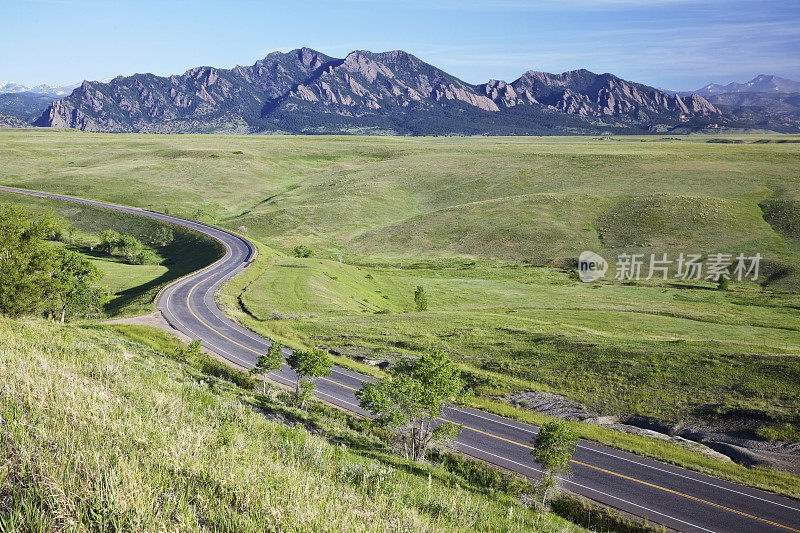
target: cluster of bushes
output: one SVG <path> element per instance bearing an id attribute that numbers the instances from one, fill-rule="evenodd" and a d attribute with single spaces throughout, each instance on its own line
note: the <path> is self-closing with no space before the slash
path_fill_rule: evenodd
<path id="1" fill-rule="evenodd" d="M 295 246 L 292 251 L 292 256 L 299 258 L 309 258 L 314 256 L 314 251 L 310 248 L 306 246 L 301 244 L 302 245 Z"/>
<path id="2" fill-rule="evenodd" d="M 150 250 L 146 249 L 142 242 L 132 235 L 122 235 L 113 230 L 105 230 L 100 235 L 100 241 L 97 247 L 99 251 L 108 255 L 119 257 L 129 264 L 143 264 L 154 263 L 156 260 L 155 254 Z"/>

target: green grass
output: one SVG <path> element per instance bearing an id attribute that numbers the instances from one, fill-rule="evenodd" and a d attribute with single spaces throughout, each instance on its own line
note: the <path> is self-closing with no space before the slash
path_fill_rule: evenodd
<path id="1" fill-rule="evenodd" d="M 101 270 L 104 274 L 102 282 L 115 294 L 119 294 L 133 287 L 145 285 L 151 281 L 160 277 L 168 272 L 167 267 L 159 264 L 132 265 L 116 258 L 106 257 L 93 257 L 90 261 Z"/>
<path id="2" fill-rule="evenodd" d="M 165 356 L 170 356 L 176 353 L 184 347 L 182 343 L 173 335 L 159 328 L 152 326 L 133 324 L 106 324 L 101 326 L 86 326 L 90 329 L 97 329 L 113 331 L 123 337 L 132 341 L 149 347 Z"/>
<path id="3" fill-rule="evenodd" d="M 769 423 L 757 428 L 756 433 L 763 438 L 772 441 L 795 442 L 800 441 L 800 430 L 794 425 L 790 423 Z"/>
<path id="4" fill-rule="evenodd" d="M 0 319 L 0 415 L 0 452 L 4 460 L 0 465 L 0 523 L 5 530 L 201 531 L 262 531 L 275 529 L 301 531 L 573 531 L 579 529 L 554 515 L 532 512 L 513 497 L 475 489 L 429 466 L 421 470 L 401 461 L 384 462 L 341 442 L 334 444 L 299 425 L 292 427 L 269 420 L 253 403 L 250 393 L 198 373 L 137 344 L 126 342 L 104 331 L 86 331 L 41 322 Z"/>
<path id="5" fill-rule="evenodd" d="M 485 402 L 495 402 L 511 391 L 530 388 L 561 393 L 605 414 L 642 416 L 665 422 L 692 421 L 742 427 L 766 437 L 794 439 L 800 426 L 800 320 L 800 242 L 798 238 L 800 143 L 753 144 L 762 137 L 740 137 L 741 144 L 709 143 L 710 137 L 623 137 L 611 143 L 583 137 L 523 138 L 420 138 L 175 136 L 86 134 L 67 131 L 0 131 L 0 182 L 163 210 L 246 231 L 262 250 L 258 262 L 226 286 L 220 301 L 245 325 L 294 346 L 315 345 L 334 347 L 346 354 L 393 358 L 440 346 L 458 359 Z M 732 283 L 730 292 L 715 291 L 713 283 L 605 282 L 583 284 L 572 280 L 568 268 L 585 248 L 611 258 L 620 253 L 762 253 L 762 283 Z M 426 312 L 413 311 L 413 288 L 423 284 L 430 304 Z M 298 243 L 315 249 L 316 258 L 303 260 L 287 257 Z M 376 371 L 343 356 L 336 362 L 376 375 Z M 657 451 L 666 460 L 693 462 L 675 452 Z"/>
<path id="6" fill-rule="evenodd" d="M 205 353 L 192 354 L 188 353 L 187 347 L 178 341 L 176 337 L 159 328 L 153 326 L 129 324 L 112 324 L 99 326 L 86 326 L 90 328 L 98 328 L 113 331 L 128 339 L 149 347 L 158 352 L 179 362 L 184 363 L 207 375 L 227 380 L 247 390 L 252 390 L 256 383 L 255 379 L 248 372 L 244 371 Z"/>
<path id="7" fill-rule="evenodd" d="M 402 259 L 461 257 L 482 261 L 505 260 L 556 263 L 572 259 L 587 246 L 605 253 L 634 248 L 643 240 L 654 244 L 654 251 L 758 251 L 769 256 L 768 273 L 777 274 L 774 285 L 798 287 L 797 246 L 785 237 L 786 224 L 773 226 L 761 215 L 763 203 L 768 219 L 775 203 L 800 200 L 795 176 L 800 168 L 800 151 L 796 143 L 742 144 L 709 144 L 705 135 L 674 140 L 623 136 L 613 143 L 579 137 L 517 138 L 246 137 L 222 136 L 93 135 L 67 131 L 10 131 L 0 132 L 0 182 L 111 201 L 214 221 L 233 229 L 244 226 L 254 238 L 285 250 L 304 242 L 336 258 L 340 253 L 351 260 L 396 262 Z"/>

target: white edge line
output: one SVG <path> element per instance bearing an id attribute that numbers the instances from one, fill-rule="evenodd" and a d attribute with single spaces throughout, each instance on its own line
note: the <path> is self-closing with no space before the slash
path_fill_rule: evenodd
<path id="1" fill-rule="evenodd" d="M 584 485 L 575 482 L 560 476 L 559 480 L 603 495 L 627 504 L 640 508 L 644 510 L 690 526 L 710 533 L 714 533 L 713 531 L 691 523 L 648 508 Z M 491 456 L 504 461 L 512 463 L 535 472 L 541 473 L 541 470 L 523 464 L 497 455 L 475 447 L 462 443 L 457 443 L 458 446 L 463 446 Z"/>

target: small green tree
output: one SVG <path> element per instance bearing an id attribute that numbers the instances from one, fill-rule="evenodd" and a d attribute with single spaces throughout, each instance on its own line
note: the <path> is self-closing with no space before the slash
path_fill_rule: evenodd
<path id="1" fill-rule="evenodd" d="M 296 395 L 297 401 L 301 409 L 304 407 L 306 400 L 312 395 L 315 385 L 312 378 L 327 376 L 331 374 L 333 363 L 329 356 L 326 352 L 316 349 L 310 350 L 295 350 L 287 357 L 286 362 L 296 373 Z"/>
<path id="2" fill-rule="evenodd" d="M 62 222 L 48 214 L 42 215 L 34 215 L 25 210 L 12 206 L 0 207 L 0 313 L 14 317 L 48 311 L 48 303 L 55 291 L 53 274 L 56 269 L 56 257 L 54 248 L 47 244 L 46 240 L 56 234 L 63 226 Z"/>
<path id="3" fill-rule="evenodd" d="M 262 394 L 266 394 L 266 377 L 268 373 L 279 370 L 284 360 L 283 351 L 283 346 L 280 342 L 273 341 L 266 354 L 259 354 L 255 365 L 250 371 L 251 375 L 262 374 L 263 378 L 263 385 Z"/>
<path id="4" fill-rule="evenodd" d="M 119 250 L 119 254 L 129 263 L 137 263 L 141 257 L 143 250 L 143 246 L 141 242 L 133 236 L 129 235 L 122 235 L 117 242 L 117 249 Z"/>
<path id="5" fill-rule="evenodd" d="M 301 258 L 308 258 L 313 257 L 314 251 L 308 247 L 304 245 L 299 245 L 294 247 L 292 254 L 296 257 Z"/>
<path id="6" fill-rule="evenodd" d="M 424 287 L 418 285 L 415 290 L 414 295 L 414 300 L 417 311 L 425 311 L 427 308 L 427 297 L 425 292 Z"/>
<path id="7" fill-rule="evenodd" d="M 109 255 L 114 255 L 121 237 L 119 233 L 113 230 L 107 230 L 100 233 L 100 242 L 98 245 L 98 250 Z"/>
<path id="8" fill-rule="evenodd" d="M 460 433 L 462 428 L 449 422 L 441 422 L 439 418 L 445 406 L 450 403 L 465 404 L 469 402 L 471 391 L 464 388 L 460 372 L 455 365 L 442 351 L 432 351 L 424 354 L 417 361 L 405 360 L 395 365 L 388 377 L 376 383 L 365 383 L 356 394 L 360 401 L 360 406 L 374 415 L 376 423 L 394 430 L 403 444 L 406 457 L 416 461 L 423 460 L 430 443 L 454 440 Z"/>
<path id="9" fill-rule="evenodd" d="M 103 276 L 103 272 L 78 253 L 63 249 L 57 252 L 50 294 L 50 300 L 52 304 L 52 315 L 62 323 L 67 315 L 82 313 L 89 319 L 93 311 L 98 310 L 108 301 L 109 293 L 107 289 L 95 285 Z"/>
<path id="10" fill-rule="evenodd" d="M 578 442 L 577 437 L 564 421 L 556 420 L 544 424 L 533 441 L 534 448 L 531 452 L 535 462 L 539 463 L 542 467 L 543 472 L 537 488 L 540 492 L 542 508 L 544 508 L 553 490 L 556 486 L 558 478 L 569 473 L 571 469 L 570 464 Z"/>
<path id="11" fill-rule="evenodd" d="M 133 264 L 141 265 L 150 264 L 157 264 L 158 260 L 156 255 L 153 251 L 146 249 L 142 249 L 136 254 L 130 262 Z"/>
<path id="12" fill-rule="evenodd" d="M 729 290 L 729 281 L 728 277 L 724 275 L 720 275 L 717 280 L 717 289 L 721 291 L 725 291 Z"/>
<path id="13" fill-rule="evenodd" d="M 174 239 L 174 235 L 173 230 L 165 226 L 159 226 L 153 233 L 150 237 L 149 242 L 154 246 L 158 247 L 162 247 L 166 246 L 171 243 Z"/>

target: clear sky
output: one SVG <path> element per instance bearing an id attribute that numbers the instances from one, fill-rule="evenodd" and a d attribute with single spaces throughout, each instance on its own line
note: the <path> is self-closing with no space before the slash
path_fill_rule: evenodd
<path id="1" fill-rule="evenodd" d="M 31 85 L 42 83 L 63 84 L 142 72 L 168 75 L 201 65 L 224 67 L 251 63 L 274 50 L 288 51 L 305 45 L 338 58 L 357 48 L 375 51 L 403 49 L 471 83 L 480 83 L 492 78 L 512 81 L 528 69 L 556 72 L 584 68 L 670 89 L 695 89 L 709 82 L 745 81 L 762 72 L 800 80 L 800 0 L 747 1 L 733 0 L 343 0 L 324 2 L 309 0 L 271 2 L 251 0 L 139 0 L 0 0 L 0 79 Z"/>

